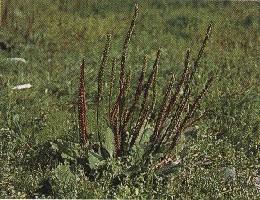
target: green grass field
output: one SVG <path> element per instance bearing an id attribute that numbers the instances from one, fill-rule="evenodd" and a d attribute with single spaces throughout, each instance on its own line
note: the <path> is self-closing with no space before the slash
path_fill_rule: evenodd
<path id="1" fill-rule="evenodd" d="M 260 133 L 259 129 L 260 115 L 260 69 L 259 64 L 260 2 L 203 1 L 193 2 L 189 1 L 151 0 L 140 1 L 120 0 L 103 1 L 33 0 L 12 0 L 7 24 L 0 29 L 0 42 L 7 44 L 8 49 L 0 48 L 0 198 L 91 198 L 182 199 L 260 199 Z M 209 74 L 214 75 L 214 81 L 200 107 L 201 111 L 208 110 L 207 115 L 196 124 L 196 129 L 191 136 L 183 136 L 177 148 L 171 153 L 182 161 L 168 177 L 158 176 L 150 167 L 133 179 L 129 176 L 117 184 L 113 181 L 118 174 L 124 173 L 125 164 L 114 159 L 108 160 L 102 175 L 98 179 L 87 177 L 79 165 L 70 163 L 79 148 L 79 136 L 77 102 L 79 77 L 81 60 L 85 58 L 86 64 L 85 79 L 88 110 L 87 115 L 89 132 L 93 142 L 97 140 L 95 117 L 95 98 L 97 91 L 96 79 L 107 32 L 112 34 L 111 56 L 108 61 L 109 67 L 113 57 L 120 58 L 123 42 L 132 18 L 135 3 L 139 3 L 140 12 L 129 48 L 127 64 L 131 69 L 132 85 L 139 76 L 144 54 L 148 59 L 148 71 L 151 71 L 157 49 L 161 47 L 162 53 L 158 74 L 157 90 L 159 94 L 163 93 L 165 85 L 172 71 L 177 75 L 181 73 L 186 49 L 191 48 L 191 59 L 195 60 L 208 26 L 212 22 L 212 32 L 192 86 L 193 93 L 197 95 Z M 107 125 L 105 120 L 101 119 L 101 137 L 106 137 Z M 54 151 L 62 148 L 63 162 L 57 161 Z M 18 90 L 12 88 L 16 86 L 30 83 L 32 88 Z M 109 81 L 109 69 L 104 75 L 104 80 Z M 9 58 L 24 58 L 26 62 L 12 60 Z M 67 141 L 60 147 L 54 141 Z M 101 107 L 101 112 L 106 112 L 105 107 Z M 106 91 L 108 86 L 104 83 Z"/>

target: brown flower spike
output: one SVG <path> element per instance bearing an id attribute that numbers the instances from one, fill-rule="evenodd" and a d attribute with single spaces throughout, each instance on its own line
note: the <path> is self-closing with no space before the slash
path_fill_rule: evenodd
<path id="1" fill-rule="evenodd" d="M 80 67 L 80 81 L 79 86 L 78 103 L 79 123 L 79 125 L 80 137 L 81 145 L 85 146 L 88 140 L 88 133 L 87 128 L 86 111 L 87 113 L 86 100 L 85 88 L 84 77 L 84 69 L 85 65 L 84 62 L 84 58 Z"/>

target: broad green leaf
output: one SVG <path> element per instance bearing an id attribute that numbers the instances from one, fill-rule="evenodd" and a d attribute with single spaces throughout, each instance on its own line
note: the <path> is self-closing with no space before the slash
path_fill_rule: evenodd
<path id="1" fill-rule="evenodd" d="M 105 149 L 107 150 L 110 155 L 110 157 L 114 157 L 113 156 L 115 149 L 114 138 L 114 134 L 110 128 L 108 126 L 106 133 L 104 135 L 104 144 L 103 144 Z"/>
<path id="2" fill-rule="evenodd" d="M 97 167 L 97 165 L 99 165 L 102 161 L 103 160 L 102 156 L 101 156 L 98 154 L 94 152 L 90 151 L 89 150 L 88 155 L 89 165 L 92 169 Z"/>
<path id="3" fill-rule="evenodd" d="M 70 160 L 74 160 L 81 155 L 79 151 L 80 147 L 79 148 L 78 144 L 67 141 L 61 140 L 62 139 L 58 139 L 54 142 L 51 142 L 51 145 L 52 149 L 61 154 L 62 158 Z"/>
<path id="4" fill-rule="evenodd" d="M 151 136 L 153 132 L 153 129 L 149 127 L 145 129 L 144 130 L 140 135 L 137 141 L 138 144 L 143 145 L 148 143 Z"/>
<path id="5" fill-rule="evenodd" d="M 142 127 L 141 132 L 141 133 L 137 139 L 135 145 L 133 147 L 133 151 L 135 155 L 139 158 L 143 158 L 142 157 L 147 147 L 147 145 L 149 142 L 151 136 L 153 132 L 153 131 L 152 127 L 148 124 L 144 130 Z"/>

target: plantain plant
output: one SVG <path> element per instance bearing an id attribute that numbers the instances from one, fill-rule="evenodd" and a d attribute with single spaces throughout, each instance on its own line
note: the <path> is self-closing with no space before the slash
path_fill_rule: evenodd
<path id="1" fill-rule="evenodd" d="M 97 79 L 96 118 L 98 145 L 90 140 L 86 118 L 87 112 L 84 79 L 84 69 L 85 65 L 83 60 L 80 70 L 80 79 L 78 101 L 80 144 L 87 148 L 89 165 L 93 167 L 102 163 L 108 159 L 119 160 L 125 162 L 131 160 L 131 168 L 134 172 L 137 166 L 145 170 L 152 163 L 152 169 L 163 171 L 176 163 L 174 160 L 174 151 L 182 134 L 188 129 L 194 126 L 195 123 L 203 117 L 203 115 L 198 115 L 199 107 L 202 100 L 205 96 L 212 82 L 213 78 L 209 77 L 204 86 L 197 96 L 192 96 L 192 83 L 211 31 L 211 25 L 209 25 L 202 45 L 194 62 L 190 62 L 191 51 L 188 49 L 185 56 L 183 70 L 179 78 L 172 73 L 166 85 L 164 95 L 161 101 L 157 101 L 156 85 L 162 50 L 158 49 L 154 63 L 151 72 L 147 74 L 147 56 L 145 56 L 138 80 L 134 87 L 131 83 L 131 69 L 127 66 L 127 62 L 129 46 L 133 33 L 138 15 L 138 5 L 136 5 L 131 24 L 124 41 L 119 66 L 116 58 L 113 58 L 111 69 L 108 69 L 109 54 L 111 46 L 111 35 L 107 34 L 107 41 L 103 52 Z M 103 86 L 105 82 L 104 75 L 105 70 L 110 71 L 109 84 L 109 90 L 105 91 Z M 102 132 L 100 122 L 102 118 L 106 118 L 108 132 Z M 103 104 L 104 96 L 108 96 L 108 105 Z M 116 78 L 117 69 L 120 76 Z M 100 112 L 101 108 L 108 113 Z M 119 81 L 117 85 L 115 81 Z"/>

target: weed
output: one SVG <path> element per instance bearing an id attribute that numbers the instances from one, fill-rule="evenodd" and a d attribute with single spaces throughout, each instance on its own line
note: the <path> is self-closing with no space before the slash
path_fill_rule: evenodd
<path id="1" fill-rule="evenodd" d="M 103 87 L 104 82 L 103 77 L 104 72 L 107 68 L 107 63 L 111 42 L 111 35 L 107 35 L 107 40 L 103 54 L 97 80 L 98 85 L 96 107 L 96 114 L 97 132 L 99 143 L 99 151 L 104 160 L 108 158 L 104 152 L 110 152 L 113 148 L 112 156 L 116 158 L 123 157 L 127 158 L 133 151 L 134 146 L 138 146 L 137 139 L 143 135 L 148 123 L 152 125 L 152 131 L 149 136 L 149 139 L 143 148 L 142 160 L 137 162 L 145 163 L 149 162 L 150 156 L 155 156 L 160 152 L 163 158 L 167 159 L 177 145 L 179 139 L 184 130 L 189 128 L 202 117 L 197 115 L 200 104 L 207 92 L 213 79 L 212 76 L 208 79 L 203 89 L 197 96 L 193 97 L 191 93 L 192 82 L 210 34 L 211 30 L 211 24 L 208 28 L 203 43 L 192 67 L 190 63 L 190 50 L 187 50 L 186 56 L 184 62 L 184 68 L 180 77 L 176 81 L 173 71 L 166 88 L 165 94 L 162 99 L 160 104 L 159 109 L 154 109 L 156 105 L 156 85 L 159 65 L 162 51 L 158 49 L 152 70 L 148 76 L 147 81 L 145 81 L 145 73 L 147 66 L 147 58 L 145 55 L 142 69 L 135 89 L 134 95 L 131 97 L 127 94 L 130 87 L 134 87 L 130 83 L 127 65 L 128 50 L 138 15 L 138 7 L 136 4 L 134 15 L 124 43 L 121 58 L 119 76 L 119 88 L 114 87 L 116 61 L 114 58 L 112 66 L 110 82 L 108 111 L 109 115 L 102 116 L 99 110 L 105 105 L 100 103 L 104 94 Z M 86 103 L 82 96 L 85 91 L 82 68 L 81 71 L 79 99 L 79 103 L 80 121 L 79 119 L 81 138 L 86 134 L 86 109 L 82 109 Z M 112 131 L 114 140 L 109 142 L 113 142 L 112 149 L 105 149 L 102 143 L 102 139 L 100 133 L 99 118 L 107 117 L 108 126 Z M 112 90 L 118 91 L 118 95 L 111 106 Z M 86 139 L 82 139 L 82 144 L 86 145 Z M 126 101 L 127 98 L 133 99 L 130 101 Z M 81 66 L 85 66 L 83 61 Z M 154 120 L 150 117 L 154 115 Z M 164 161 L 159 162 L 164 164 Z"/>

